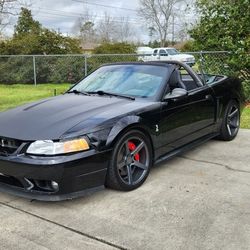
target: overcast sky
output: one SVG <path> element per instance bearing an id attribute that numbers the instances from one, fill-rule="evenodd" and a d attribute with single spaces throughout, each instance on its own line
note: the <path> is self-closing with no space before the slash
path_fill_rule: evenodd
<path id="1" fill-rule="evenodd" d="M 126 17 L 134 28 L 139 29 L 145 28 L 138 18 L 136 11 L 138 7 L 138 1 L 136 0 L 117 1 L 111 0 L 69 0 L 62 0 L 58 1 L 48 0 L 33 0 L 31 6 L 27 6 L 32 10 L 33 17 L 40 22 L 44 26 L 55 30 L 59 30 L 64 34 L 72 34 L 72 29 L 77 19 L 87 10 L 88 10 L 91 15 L 94 15 L 97 21 L 103 18 L 105 12 L 111 16 L 118 20 L 122 17 Z M 13 27 L 9 26 L 6 31 L 9 36 L 13 31 Z M 14 24 L 16 21 L 16 17 L 12 17 L 11 23 Z"/>
<path id="2" fill-rule="evenodd" d="M 137 14 L 137 10 L 139 6 L 139 0 L 115 0 L 117 1 L 111 0 L 62 0 L 58 1 L 48 0 L 33 0 L 31 6 L 27 6 L 32 10 L 33 17 L 40 22 L 43 26 L 59 31 L 64 34 L 67 35 L 67 34 L 72 35 L 73 27 L 77 19 L 87 10 L 94 15 L 96 20 L 103 19 L 105 12 L 114 18 L 118 20 L 122 17 L 126 17 L 129 21 L 135 30 L 138 35 L 138 39 L 145 41 L 149 39 L 148 35 L 148 31 L 144 22 L 140 20 Z M 13 31 L 13 27 L 9 26 L 6 32 L 9 36 Z M 16 16 L 11 20 L 13 25 L 16 21 Z M 26 0 L 27 2 L 30 0 Z"/>
<path id="3" fill-rule="evenodd" d="M 74 23 L 76 19 L 88 9 L 91 14 L 96 15 L 96 18 L 99 19 L 103 18 L 104 13 L 106 12 L 112 16 L 117 17 L 129 17 L 132 23 L 132 21 L 136 24 L 135 19 L 139 18 L 136 15 L 136 10 L 138 6 L 138 1 L 134 0 L 119 1 L 105 0 L 96 0 L 94 1 L 90 0 L 86 1 L 82 0 L 62 0 L 58 1 L 44 0 L 39 0 L 31 7 L 34 9 L 38 9 L 34 13 L 35 17 L 45 25 L 45 26 L 57 29 L 58 28 L 62 29 L 62 32 L 70 32 Z M 113 7 L 107 7 L 111 5 Z"/>

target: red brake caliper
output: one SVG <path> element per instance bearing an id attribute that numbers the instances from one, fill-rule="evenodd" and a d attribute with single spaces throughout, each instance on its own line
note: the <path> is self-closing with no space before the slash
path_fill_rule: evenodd
<path id="1" fill-rule="evenodd" d="M 128 147 L 130 151 L 134 151 L 136 148 L 136 146 L 133 142 L 129 141 L 128 142 Z M 138 161 L 140 160 L 140 156 L 138 152 L 137 154 L 135 154 L 134 158 L 137 162 Z"/>

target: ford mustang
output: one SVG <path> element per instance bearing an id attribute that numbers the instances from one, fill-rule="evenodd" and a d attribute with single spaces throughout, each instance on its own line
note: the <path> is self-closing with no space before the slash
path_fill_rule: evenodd
<path id="1" fill-rule="evenodd" d="M 64 94 L 19 107 L 0 113 L 0 191 L 32 199 L 54 201 L 73 198 L 82 195 L 90 190 L 106 186 L 117 190 L 128 191 L 138 188 L 146 179 L 153 164 L 170 158 L 214 137 L 229 141 L 235 138 L 238 133 L 244 98 L 240 81 L 234 78 L 218 75 L 197 74 L 186 64 L 175 61 L 120 63 L 104 65 L 72 87 Z"/>

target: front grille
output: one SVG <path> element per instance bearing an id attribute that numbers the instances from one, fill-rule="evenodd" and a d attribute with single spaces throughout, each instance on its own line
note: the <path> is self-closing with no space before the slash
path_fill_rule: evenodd
<path id="1" fill-rule="evenodd" d="M 0 155 L 7 156 L 15 153 L 20 146 L 21 146 L 22 142 L 18 140 L 12 139 L 8 139 L 0 137 Z"/>

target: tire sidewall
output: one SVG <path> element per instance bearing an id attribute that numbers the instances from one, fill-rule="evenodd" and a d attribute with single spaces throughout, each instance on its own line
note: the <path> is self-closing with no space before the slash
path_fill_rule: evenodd
<path id="1" fill-rule="evenodd" d="M 117 141 L 113 149 L 113 151 L 111 159 L 108 170 L 108 182 L 112 182 L 111 187 L 115 185 L 118 189 L 126 191 L 134 190 L 135 189 L 142 185 L 148 176 L 149 173 L 153 163 L 153 155 L 151 142 L 149 138 L 142 132 L 138 130 L 131 130 L 120 136 L 120 137 Z M 117 163 L 117 155 L 120 149 L 126 140 L 130 138 L 131 137 L 138 137 L 142 139 L 145 142 L 149 152 L 149 166 L 147 172 L 140 182 L 134 185 L 129 185 L 123 182 L 118 172 Z M 112 179 L 111 181 L 109 178 L 110 176 Z M 108 186 L 110 186 L 109 183 Z"/>
<path id="2" fill-rule="evenodd" d="M 237 131 L 234 135 L 230 135 L 227 129 L 227 121 L 228 115 L 232 106 L 236 106 L 238 109 L 239 111 L 239 106 L 237 102 L 235 100 L 231 100 L 227 105 L 224 116 L 222 124 L 220 133 L 220 137 L 224 140 L 229 141 L 233 140 L 237 135 L 239 130 L 240 124 L 239 127 L 238 126 Z M 239 118 L 239 125 L 240 123 L 240 116 Z"/>

